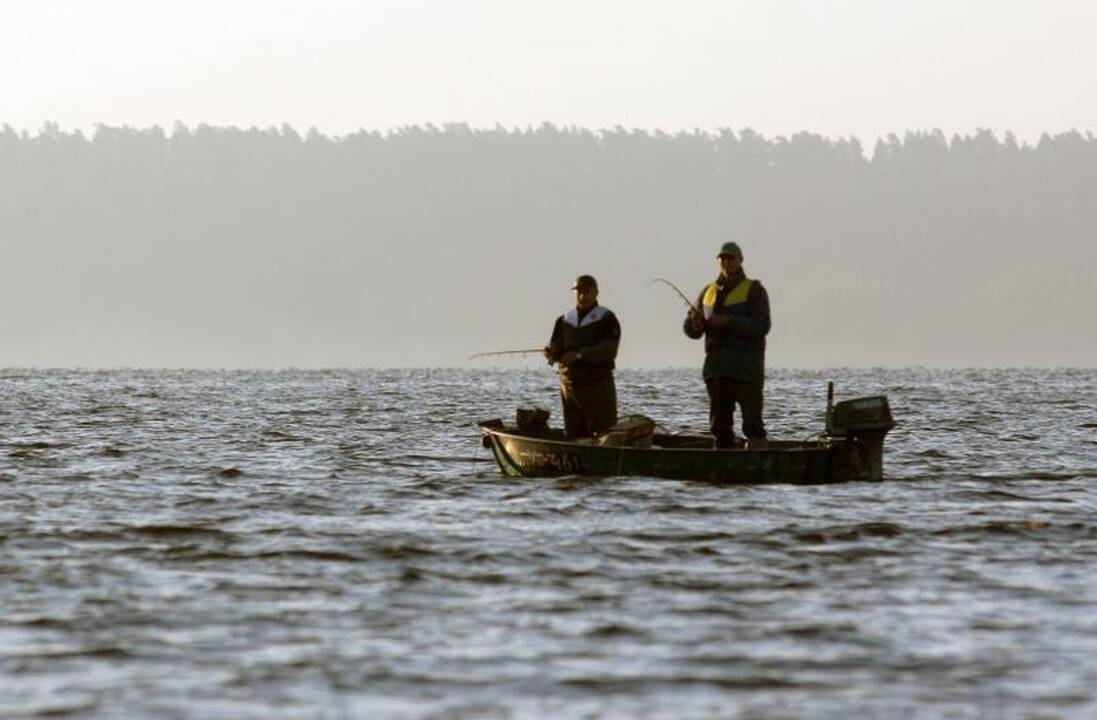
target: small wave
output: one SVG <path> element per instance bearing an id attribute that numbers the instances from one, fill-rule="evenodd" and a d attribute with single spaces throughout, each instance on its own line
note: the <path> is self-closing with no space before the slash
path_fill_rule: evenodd
<path id="1" fill-rule="evenodd" d="M 50 698 L 46 700 L 37 699 L 17 704 L 12 704 L 12 700 L 17 698 L 5 697 L 0 699 L 0 718 L 23 718 L 27 717 L 50 718 L 61 718 L 71 716 L 82 716 L 98 707 L 98 700 L 88 693 L 73 691 L 67 693 L 65 698 Z"/>
<path id="2" fill-rule="evenodd" d="M 644 638 L 650 635 L 642 629 L 625 624 L 612 622 L 606 624 L 600 625 L 590 629 L 582 634 L 586 637 L 598 639 L 628 638 Z"/>
<path id="3" fill-rule="evenodd" d="M 75 528 L 57 533 L 67 542 L 78 542 L 82 541 L 91 542 L 111 542 L 119 540 L 124 534 L 121 529 L 116 531 L 112 530 L 88 529 Z"/>
<path id="4" fill-rule="evenodd" d="M 496 572 L 468 573 L 443 572 L 439 571 L 431 571 L 429 574 L 433 577 L 449 581 L 473 583 L 492 585 L 504 585 L 511 582 L 512 578 L 504 574 Z"/>
<path id="5" fill-rule="evenodd" d="M 17 450 L 33 450 L 62 449 L 68 447 L 66 443 L 39 441 L 34 441 L 22 442 L 17 441 L 9 443 L 9 446 Z"/>
<path id="6" fill-rule="evenodd" d="M 47 451 L 63 449 L 70 446 L 62 443 L 50 443 L 42 442 L 20 443 L 10 443 L 10 449 L 7 453 L 9 457 L 17 459 L 37 459 L 49 456 Z"/>
<path id="7" fill-rule="evenodd" d="M 998 520 L 940 529 L 932 531 L 932 535 L 940 537 L 963 536 L 1015 536 L 1030 537 L 1058 532 L 1073 536 L 1079 535 L 1089 539 L 1097 537 L 1097 526 L 1080 523 L 1056 523 L 1033 519 L 1022 520 Z"/>
<path id="8" fill-rule="evenodd" d="M 372 550 L 383 559 L 395 560 L 426 557 L 436 555 L 435 551 L 427 547 L 411 544 L 397 544 L 399 545 L 383 546 Z"/>
<path id="9" fill-rule="evenodd" d="M 133 653 L 123 648 L 111 645 L 91 648 L 65 648 L 53 650 L 37 650 L 22 656 L 27 658 L 56 660 L 61 659 L 90 658 L 97 659 L 125 659 L 134 657 Z"/>
<path id="10" fill-rule="evenodd" d="M 560 682 L 567 686 L 602 692 L 626 692 L 642 690 L 647 691 L 659 685 L 678 687 L 689 685 L 708 685 L 724 689 L 747 690 L 774 689 L 818 689 L 830 687 L 824 683 L 812 681 L 802 681 L 773 675 L 758 674 L 739 677 L 690 675 L 646 676 L 639 675 L 619 676 L 589 676 L 565 678 Z"/>
<path id="11" fill-rule="evenodd" d="M 399 577 L 399 581 L 406 584 L 413 583 L 417 583 L 426 580 L 428 573 L 420 568 L 410 566 L 402 569 Z"/>
<path id="12" fill-rule="evenodd" d="M 250 557 L 269 559 L 285 559 L 318 560 L 342 562 L 359 562 L 363 558 L 349 553 L 329 550 L 311 550 L 301 549 L 299 550 L 279 550 L 256 553 Z"/>
<path id="13" fill-rule="evenodd" d="M 808 531 L 796 532 L 793 536 L 797 541 L 807 544 L 822 544 L 830 542 L 849 542 L 861 540 L 865 538 L 893 538 L 904 534 L 904 528 L 897 524 L 885 522 L 868 522 L 857 524 L 813 529 Z"/>
<path id="14" fill-rule="evenodd" d="M 262 437 L 274 442 L 309 442 L 309 438 L 294 435 L 284 431 L 274 429 L 262 432 Z"/>
<path id="15" fill-rule="evenodd" d="M 976 631 L 1003 632 L 1011 632 L 1039 630 L 1039 623 L 1000 619 L 978 619 L 969 623 L 969 629 Z"/>
<path id="16" fill-rule="evenodd" d="M 849 634 L 858 633 L 858 628 L 852 624 L 813 624 L 796 625 L 782 628 L 780 634 L 800 639 L 831 639 L 837 636 Z"/>
<path id="17" fill-rule="evenodd" d="M 860 545 L 842 548 L 813 548 L 809 550 L 814 557 L 829 563 L 843 562 L 848 563 L 856 563 L 870 559 L 901 557 L 901 552 L 883 548 Z M 812 587 L 811 583 L 804 584 L 798 583 L 793 583 L 792 588 L 799 589 L 806 587 Z"/>
<path id="18" fill-rule="evenodd" d="M 398 457 L 392 457 L 378 458 L 381 464 L 388 467 L 401 468 L 415 468 L 419 467 L 419 463 L 415 462 L 409 462 L 407 456 L 402 456 Z"/>
<path id="19" fill-rule="evenodd" d="M 464 462 L 468 463 L 483 462 L 485 458 L 473 456 L 440 456 L 421 454 L 406 454 L 398 458 L 404 460 L 419 460 L 437 462 Z M 383 461 L 390 458 L 382 458 Z"/>
<path id="20" fill-rule="evenodd" d="M 192 538 L 197 537 L 222 539 L 234 537 L 234 534 L 223 531 L 219 529 L 199 526 L 164 524 L 145 525 L 133 526 L 129 529 L 141 535 L 145 535 L 157 538 Z"/>
<path id="21" fill-rule="evenodd" d="M 38 616 L 33 616 L 22 619 L 9 617 L 8 622 L 17 625 L 29 627 L 48 629 L 68 629 L 72 626 L 70 621 L 50 617 Z"/>
<path id="22" fill-rule="evenodd" d="M 595 487 L 612 482 L 611 478 L 599 476 L 565 475 L 551 480 L 551 486 L 555 489 L 569 491 L 581 490 Z M 497 477 L 499 473 L 495 473 Z"/>
<path id="23" fill-rule="evenodd" d="M 111 404 L 105 404 L 103 405 L 98 405 L 85 408 L 80 412 L 85 415 L 96 415 L 115 412 L 125 412 L 131 409 L 123 405 Z"/>
<path id="24" fill-rule="evenodd" d="M 1013 474 L 998 474 L 976 475 L 970 477 L 982 481 L 1001 481 L 1005 482 L 1038 480 L 1043 481 L 1068 481 L 1080 479 L 1097 477 L 1097 469 L 1080 470 L 1060 472 L 1040 471 L 1035 471 Z"/>
<path id="25" fill-rule="evenodd" d="M 649 542 L 713 542 L 734 540 L 738 537 L 734 534 L 723 532 L 687 532 L 675 533 L 653 532 L 634 532 L 624 536 L 628 539 Z M 615 531 L 605 531 L 595 534 L 618 537 L 619 533 Z"/>
<path id="26" fill-rule="evenodd" d="M 200 506 L 207 506 L 214 505 L 220 507 L 224 505 L 223 501 L 211 497 L 195 496 L 175 500 L 175 507 Z"/>
<path id="27" fill-rule="evenodd" d="M 984 491 L 967 491 L 956 494 L 957 499 L 980 500 L 993 500 L 1011 502 L 1044 502 L 1048 501 L 1063 502 L 1069 502 L 1071 501 L 1059 498 L 1049 499 L 1035 498 L 999 490 L 988 490 Z"/>
<path id="28" fill-rule="evenodd" d="M 655 577 L 650 580 L 651 586 L 698 592 L 706 592 L 722 590 L 728 587 L 726 583 L 702 577 L 679 577 L 671 576 L 669 577 Z"/>
<path id="29" fill-rule="evenodd" d="M 724 512 L 723 508 L 715 507 L 711 505 L 693 504 L 689 504 L 676 501 L 670 501 L 652 507 L 650 512 L 653 514 L 665 513 L 670 514 L 683 514 L 706 515 Z M 740 509 L 740 512 L 747 512 L 746 510 Z"/>

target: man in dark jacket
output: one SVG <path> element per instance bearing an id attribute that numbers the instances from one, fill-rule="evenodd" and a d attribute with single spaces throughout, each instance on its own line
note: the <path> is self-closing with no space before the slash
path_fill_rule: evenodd
<path id="1" fill-rule="evenodd" d="M 703 373 L 710 402 L 710 428 L 717 448 L 735 447 L 734 422 L 734 409 L 737 402 L 742 412 L 742 431 L 750 446 L 765 446 L 766 432 L 763 419 L 763 405 L 765 338 L 771 327 L 768 294 L 760 282 L 746 277 L 742 267 L 742 253 L 736 242 L 723 243 L 718 255 L 720 273 L 716 280 L 703 289 L 683 325 L 684 333 L 694 340 L 705 335 L 705 359 Z"/>
<path id="2" fill-rule="evenodd" d="M 558 364 L 560 392 L 567 438 L 589 437 L 608 429 L 616 423 L 617 402 L 613 372 L 620 339 L 620 326 L 613 312 L 597 303 L 598 285 L 591 275 L 580 275 L 571 289 L 575 292 L 576 306 L 557 318 L 549 344 L 543 350 L 548 362 Z"/>

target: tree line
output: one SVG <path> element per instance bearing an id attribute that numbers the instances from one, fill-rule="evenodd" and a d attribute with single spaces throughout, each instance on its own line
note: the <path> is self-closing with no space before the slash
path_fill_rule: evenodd
<path id="1" fill-rule="evenodd" d="M 831 139 L 809 133 L 767 138 L 749 129 L 671 133 L 621 128 L 416 126 L 335 136 L 283 128 L 185 127 L 99 127 L 87 134 L 47 125 L 35 133 L 0 129 L 0 247 L 3 251 L 0 364 L 257 365 L 449 364 L 464 353 L 540 337 L 567 296 L 565 283 L 582 271 L 596 274 L 623 312 L 635 364 L 676 364 L 693 359 L 697 349 L 666 342 L 666 326 L 681 309 L 643 287 L 643 278 L 672 275 L 693 292 L 714 273 L 713 249 L 728 238 L 743 244 L 747 268 L 770 286 L 776 315 L 770 357 L 780 364 L 1085 364 L 1097 349 L 1085 324 L 1094 301 L 1097 217 L 1097 142 L 1089 131 L 1046 135 L 1030 144 L 986 131 L 951 138 L 936 130 L 880 138 L 869 153 L 856 138 Z"/>

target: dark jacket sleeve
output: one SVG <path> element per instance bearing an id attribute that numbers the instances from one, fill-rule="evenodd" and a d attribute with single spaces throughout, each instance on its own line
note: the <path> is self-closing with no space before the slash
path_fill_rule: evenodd
<path id="1" fill-rule="evenodd" d="M 700 339 L 704 334 L 704 328 L 697 329 L 690 320 L 695 311 L 689 311 L 684 319 L 682 328 L 685 335 L 692 339 Z M 702 307 L 704 293 L 703 289 L 693 307 L 699 308 Z"/>
<path id="2" fill-rule="evenodd" d="M 619 322 L 612 311 L 608 311 L 602 322 L 604 326 L 604 331 L 596 344 L 578 349 L 583 357 L 583 361 L 590 364 L 605 364 L 612 363 L 615 359 L 618 351 L 621 331 Z"/>
<path id="3" fill-rule="evenodd" d="M 563 319 L 561 315 L 555 322 L 551 336 L 548 344 L 551 349 L 551 362 L 557 362 L 564 353 L 563 348 L 563 334 L 562 323 Z"/>

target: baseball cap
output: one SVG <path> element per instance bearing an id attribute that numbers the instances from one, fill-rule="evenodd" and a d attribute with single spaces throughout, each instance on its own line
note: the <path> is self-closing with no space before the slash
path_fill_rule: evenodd
<path id="1" fill-rule="evenodd" d="M 571 289 L 574 290 L 584 287 L 588 287 L 596 291 L 598 290 L 598 286 L 594 277 L 590 275 L 584 274 L 577 277 Z"/>
<path id="2" fill-rule="evenodd" d="M 720 257 L 726 255 L 733 255 L 742 258 L 742 251 L 736 242 L 725 242 L 721 247 L 717 257 Z"/>

